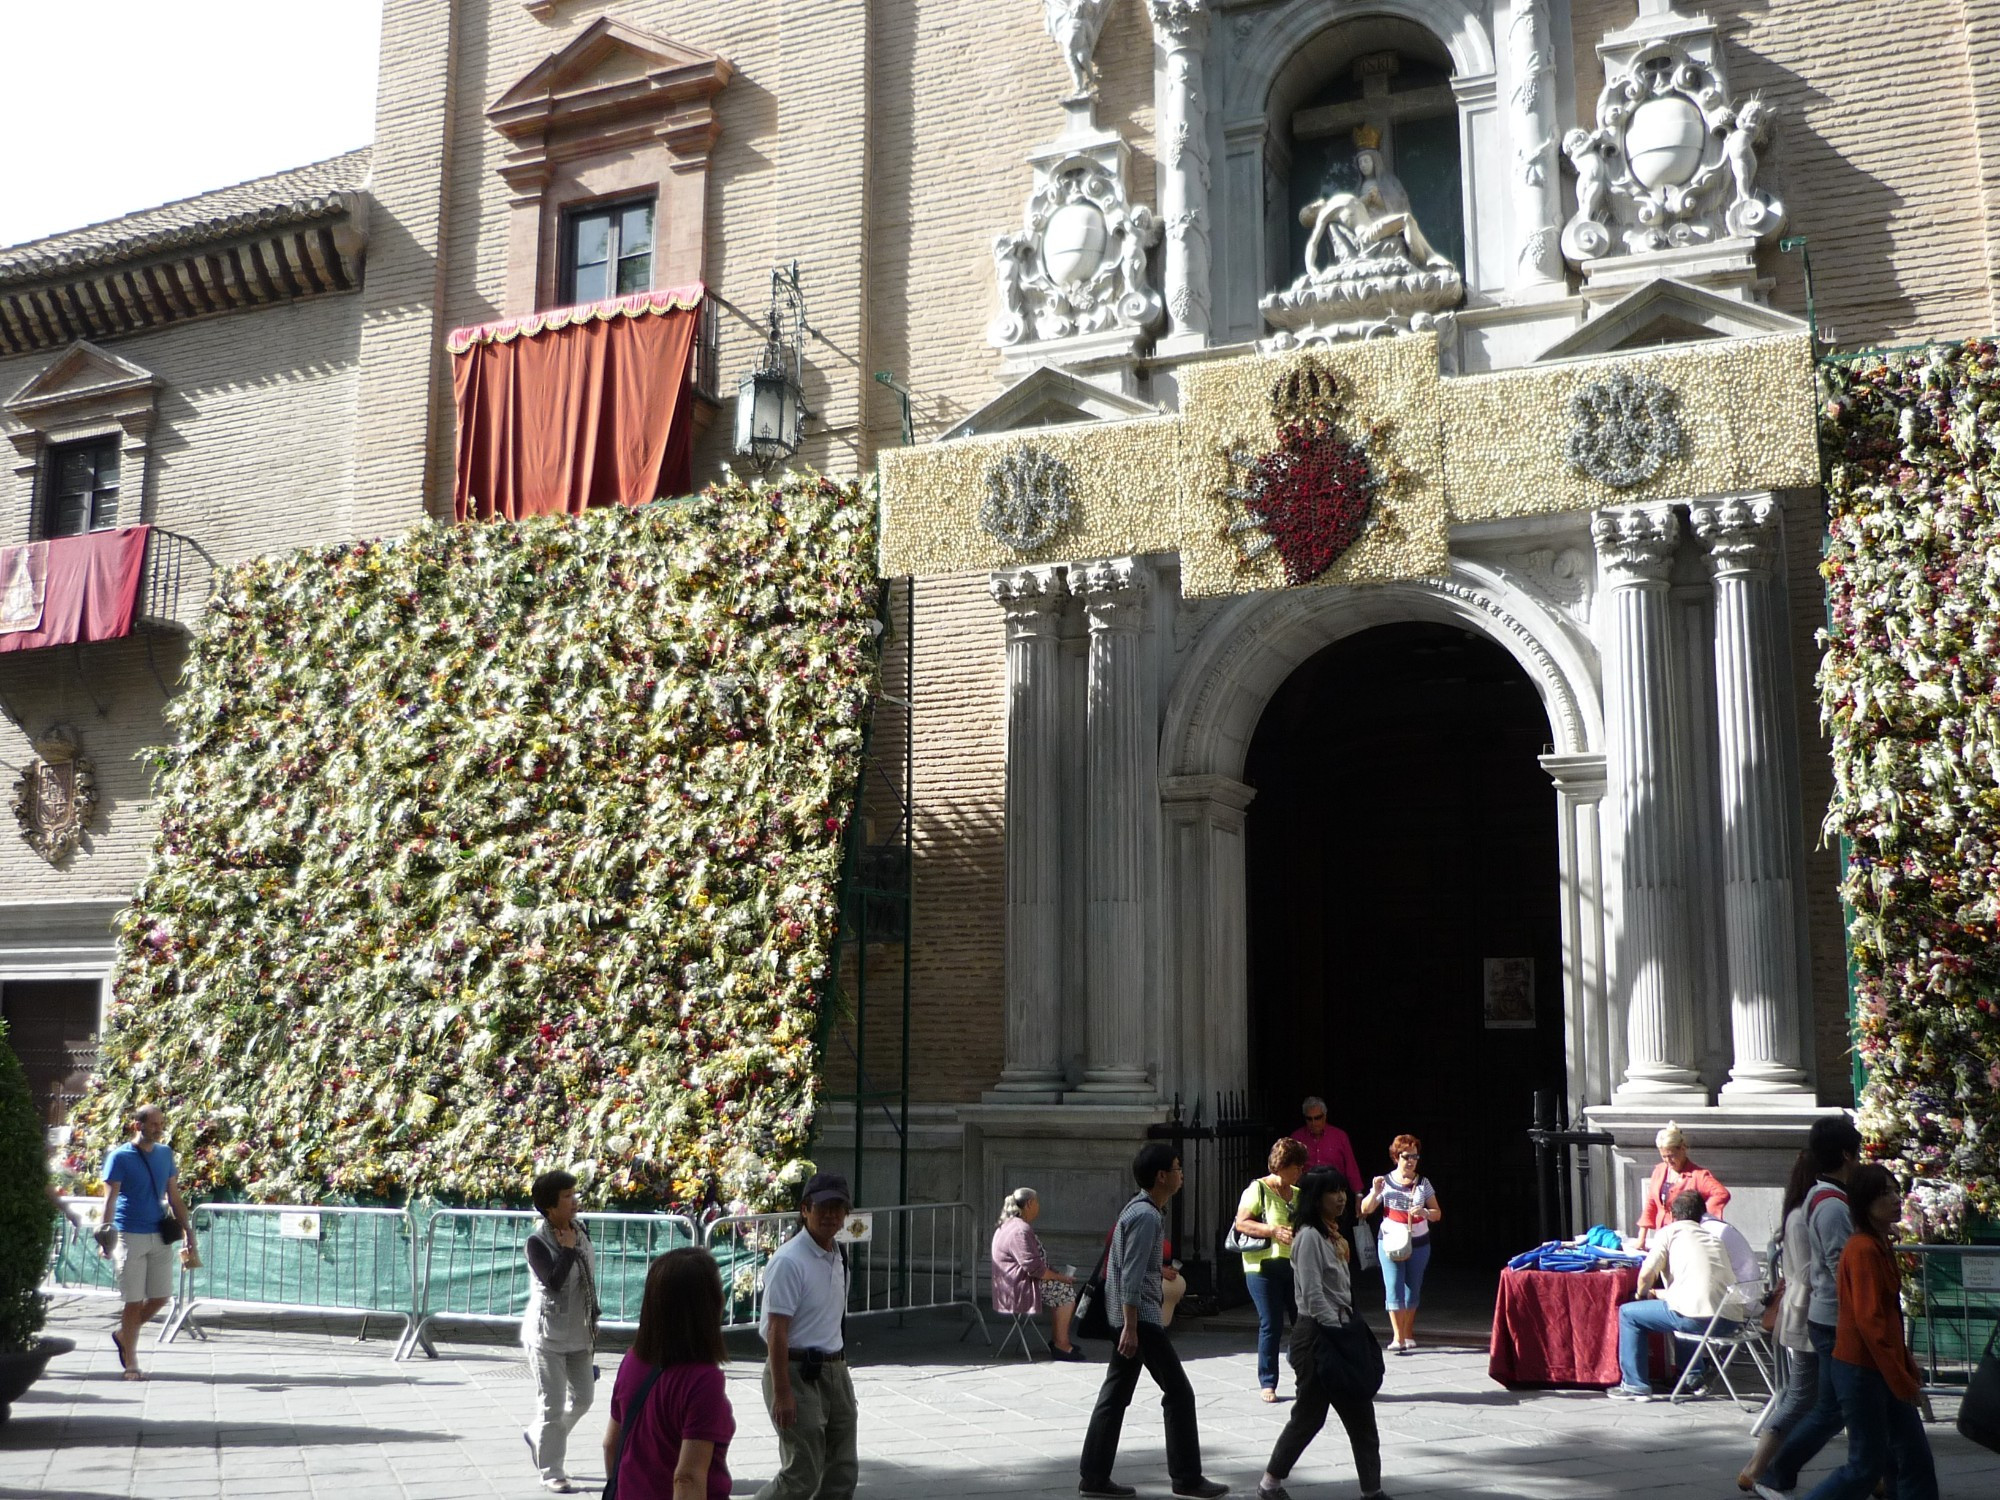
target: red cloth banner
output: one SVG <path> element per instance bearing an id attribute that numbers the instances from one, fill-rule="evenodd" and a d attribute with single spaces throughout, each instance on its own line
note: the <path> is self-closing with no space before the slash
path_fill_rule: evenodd
<path id="1" fill-rule="evenodd" d="M 38 629 L 0 633 L 0 653 L 122 638 L 132 631 L 151 527 L 142 525 L 47 540 L 44 598 Z"/>
<path id="2" fill-rule="evenodd" d="M 634 506 L 689 491 L 692 475 L 692 374 L 702 288 L 647 294 L 475 329 L 457 330 L 451 337 L 457 424 L 454 508 L 459 520 L 579 513 L 591 506 L 616 503 Z"/>
<path id="3" fill-rule="evenodd" d="M 1503 1385 L 1573 1385 L 1609 1387 L 1621 1382 L 1618 1354 L 1618 1307 L 1635 1296 L 1638 1269 L 1629 1266 L 1610 1271 L 1558 1272 L 1503 1269 L 1497 1294 L 1489 1356 L 1489 1375 Z"/>

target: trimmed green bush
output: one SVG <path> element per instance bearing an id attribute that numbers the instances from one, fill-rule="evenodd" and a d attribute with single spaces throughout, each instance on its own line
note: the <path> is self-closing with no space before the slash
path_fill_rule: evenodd
<path id="1" fill-rule="evenodd" d="M 44 1322 L 45 1307 L 39 1288 L 48 1264 L 56 1213 L 47 1192 L 49 1179 L 45 1133 L 21 1064 L 10 1043 L 6 1023 L 0 1019 L 0 1353 L 24 1352 L 34 1346 Z"/>
<path id="2" fill-rule="evenodd" d="M 270 1201 L 521 1201 L 538 1170 L 575 1170 L 599 1203 L 788 1205 L 805 1169 L 815 1104 L 817 1011 L 837 926 L 838 880 L 875 666 L 873 499 L 855 488 L 804 474 L 770 486 L 730 483 L 691 500 L 513 523 L 421 527 L 390 541 L 252 560 L 223 577 L 168 718 L 176 741 L 159 759 L 160 834 L 151 869 L 124 917 L 100 1082 L 82 1107 L 72 1167 L 93 1175 L 127 1110 L 151 1099 L 167 1107 L 186 1189 Z"/>

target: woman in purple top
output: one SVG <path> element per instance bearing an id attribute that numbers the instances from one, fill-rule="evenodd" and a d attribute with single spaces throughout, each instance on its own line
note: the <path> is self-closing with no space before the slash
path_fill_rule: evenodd
<path id="1" fill-rule="evenodd" d="M 1050 1266 L 1041 1242 L 1032 1226 L 1039 1213 L 1039 1198 L 1034 1189 L 1023 1187 L 1012 1191 L 1003 1202 L 1001 1217 L 991 1242 L 991 1299 L 995 1313 L 1004 1317 L 1018 1314 L 1037 1315 L 1045 1308 L 1050 1311 L 1053 1335 L 1052 1353 L 1057 1361 L 1084 1362 L 1084 1355 L 1071 1344 L 1069 1334 L 1077 1293 L 1075 1276 Z"/>
<path id="2" fill-rule="evenodd" d="M 692 1248 L 672 1251 L 656 1260 L 649 1268 L 634 1345 L 622 1360 L 614 1385 L 604 1446 L 606 1472 L 612 1475 L 618 1500 L 727 1500 L 732 1487 L 725 1456 L 736 1427 L 721 1365 L 727 1359 L 722 1337 L 723 1292 L 717 1264 L 706 1251 Z"/>

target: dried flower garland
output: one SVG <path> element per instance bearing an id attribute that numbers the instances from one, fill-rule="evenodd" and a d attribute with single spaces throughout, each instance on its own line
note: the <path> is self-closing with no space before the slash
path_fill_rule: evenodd
<path id="1" fill-rule="evenodd" d="M 1913 355 L 1859 358 L 1826 366 L 1822 440 L 1829 462 L 1830 537 L 1825 563 L 1832 613 L 1820 683 L 1824 719 L 1832 737 L 1836 787 L 1827 827 L 1851 841 L 1843 891 L 1854 912 L 1849 934 L 1857 985 L 1856 1045 L 1868 1072 L 1860 1114 L 1873 1151 L 1918 1185 L 1916 1217 L 1935 1232 L 1963 1226 L 1966 1206 L 2000 1217 L 2000 708 L 2000 345 L 1976 341 Z"/>
<path id="2" fill-rule="evenodd" d="M 101 1078 L 80 1110 L 68 1167 L 88 1176 L 134 1103 L 166 1104 L 190 1188 L 279 1202 L 416 1197 L 520 1202 L 536 1170 L 562 1166 L 587 1179 L 597 1202 L 786 1205 L 803 1170 L 815 1106 L 818 1003 L 836 929 L 841 852 L 873 671 L 873 498 L 813 475 L 766 486 L 731 482 L 690 501 L 522 522 L 419 528 L 395 540 L 253 560 L 224 578 L 168 720 L 177 743 L 159 754 L 160 831 L 152 866 L 124 918 Z"/>

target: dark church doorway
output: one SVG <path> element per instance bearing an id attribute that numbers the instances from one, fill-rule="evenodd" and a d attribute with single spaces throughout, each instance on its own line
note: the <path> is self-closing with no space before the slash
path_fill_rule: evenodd
<path id="1" fill-rule="evenodd" d="M 1388 1142 L 1401 1131 L 1416 1134 L 1446 1217 L 1437 1228 L 1431 1275 L 1436 1290 L 1452 1287 L 1468 1312 L 1487 1307 L 1503 1261 L 1540 1238 L 1529 1128 L 1536 1089 L 1565 1090 L 1556 797 L 1536 757 L 1547 749 L 1549 727 L 1539 693 L 1510 654 L 1486 637 L 1445 624 L 1409 623 L 1373 628 L 1330 646 L 1299 666 L 1265 708 L 1249 752 L 1245 778 L 1256 790 L 1247 829 L 1253 1087 L 1273 1119 L 1295 1120 L 1303 1096 L 1325 1096 L 1331 1120 L 1349 1131 L 1365 1179 L 1389 1169 Z"/>

